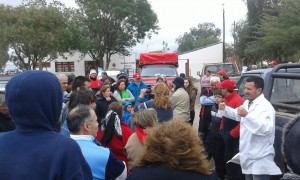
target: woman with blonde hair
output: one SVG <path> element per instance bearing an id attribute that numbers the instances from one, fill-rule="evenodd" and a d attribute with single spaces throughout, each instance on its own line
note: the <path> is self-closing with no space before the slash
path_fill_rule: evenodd
<path id="1" fill-rule="evenodd" d="M 155 85 L 153 89 L 154 93 L 154 99 L 146 102 L 143 102 L 144 96 L 147 94 L 146 89 L 141 89 L 140 95 L 134 106 L 134 110 L 137 111 L 149 108 L 153 108 L 156 110 L 158 119 L 158 122 L 163 122 L 171 120 L 173 117 L 173 110 L 171 106 L 171 102 L 169 98 L 169 92 L 165 84 L 159 83 Z"/>
<path id="2" fill-rule="evenodd" d="M 142 154 L 134 164 L 131 173 L 127 178 L 128 180 L 137 179 L 145 179 L 143 180 L 152 179 L 169 179 L 176 180 L 183 179 L 194 180 L 198 179 L 205 180 L 214 180 L 218 178 L 214 172 L 209 167 L 204 150 L 203 144 L 197 134 L 191 126 L 185 123 L 178 121 L 170 121 L 161 125 L 150 128 L 147 132 L 147 138 L 144 144 L 144 150 Z"/>
<path id="3" fill-rule="evenodd" d="M 146 128 L 149 128 L 154 126 L 157 122 L 158 121 L 157 116 L 156 110 L 152 108 L 148 108 L 150 109 L 143 110 L 137 113 L 134 118 L 133 122 L 136 128 L 135 127 L 136 132 L 132 134 L 128 140 L 126 145 L 125 148 L 126 155 L 128 159 L 128 169 L 130 170 L 131 167 L 134 161 L 142 154 L 145 140 L 147 135 L 146 130 Z"/>

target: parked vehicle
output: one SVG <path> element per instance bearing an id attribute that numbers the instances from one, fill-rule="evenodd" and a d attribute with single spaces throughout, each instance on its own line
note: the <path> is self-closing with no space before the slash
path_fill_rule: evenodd
<path id="1" fill-rule="evenodd" d="M 204 74 L 205 76 L 205 71 L 208 70 L 210 71 L 212 76 L 216 76 L 218 72 L 222 70 L 226 71 L 228 77 L 233 80 L 236 81 L 238 80 L 240 76 L 240 72 L 237 66 L 233 63 L 207 63 L 209 64 L 204 64 L 204 65 L 201 72 L 201 74 L 199 70 L 198 74 L 200 77 L 201 78 Z"/>
<path id="2" fill-rule="evenodd" d="M 172 83 L 172 80 L 178 76 L 178 73 L 176 68 L 178 67 L 178 55 L 175 53 L 141 53 L 140 56 L 139 69 L 140 67 L 140 73 L 144 83 L 149 87 L 155 84 L 157 77 L 162 76 L 160 75 L 165 75 L 167 80 Z"/>
<path id="3" fill-rule="evenodd" d="M 244 72 L 241 77 L 237 83 L 238 94 L 244 98 L 245 98 L 244 92 L 246 79 L 252 76 L 261 76 L 264 80 L 264 88 L 263 93 L 265 96 L 271 103 L 276 111 L 275 126 L 275 140 L 274 144 L 275 152 L 275 162 L 280 168 L 283 173 L 285 173 L 287 169 L 284 161 L 282 151 L 281 152 L 282 140 L 283 128 L 286 123 L 292 121 L 295 117 L 300 111 L 300 64 L 278 64 L 275 68 L 271 69 L 262 69 Z M 280 179 L 280 177 L 275 177 L 272 179 Z"/>

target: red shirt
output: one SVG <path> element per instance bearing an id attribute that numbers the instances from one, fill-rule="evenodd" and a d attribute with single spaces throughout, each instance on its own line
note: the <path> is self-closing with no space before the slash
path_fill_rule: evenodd
<path id="1" fill-rule="evenodd" d="M 102 83 L 99 79 L 94 80 L 90 79 L 90 86 L 92 89 L 99 88 L 101 87 Z"/>
<path id="2" fill-rule="evenodd" d="M 111 141 L 109 145 L 105 145 L 100 143 L 102 142 L 101 141 L 104 136 L 104 132 L 100 132 L 98 129 L 96 140 L 102 145 L 101 146 L 109 148 L 118 160 L 122 160 L 122 161 L 126 162 L 126 166 L 128 164 L 128 160 L 124 152 L 124 148 L 129 138 L 133 133 L 129 127 L 122 122 L 121 124 L 122 134 L 122 139 L 121 139 L 114 134 Z"/>
<path id="3" fill-rule="evenodd" d="M 230 107 L 235 109 L 236 108 L 240 106 L 244 103 L 244 99 L 242 99 L 235 91 L 233 92 L 228 96 L 224 98 L 224 101 L 226 105 Z M 230 131 L 231 136 L 235 138 L 238 138 L 239 137 L 240 129 L 240 123 L 238 123 L 238 125 Z M 221 122 L 220 129 L 223 129 L 223 122 L 224 124 L 223 119 Z"/>

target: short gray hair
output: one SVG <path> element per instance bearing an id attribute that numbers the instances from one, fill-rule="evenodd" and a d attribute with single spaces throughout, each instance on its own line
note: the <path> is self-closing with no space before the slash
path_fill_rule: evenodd
<path id="1" fill-rule="evenodd" d="M 59 81 L 63 78 L 67 78 L 68 80 L 68 76 L 65 74 L 59 73 L 61 74 L 56 74 L 56 75 L 59 80 Z"/>
<path id="2" fill-rule="evenodd" d="M 67 118 L 67 125 L 71 134 L 79 135 L 77 134 L 79 134 L 82 127 L 86 122 L 92 122 L 91 111 L 94 111 L 87 105 L 79 104 L 70 111 Z"/>
<path id="3" fill-rule="evenodd" d="M 220 82 L 220 78 L 216 76 L 212 76 L 210 80 L 210 83 L 213 83 Z"/>

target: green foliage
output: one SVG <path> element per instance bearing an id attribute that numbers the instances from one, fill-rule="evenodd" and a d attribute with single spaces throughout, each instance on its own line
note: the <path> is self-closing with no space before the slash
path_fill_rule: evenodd
<path id="1" fill-rule="evenodd" d="M 201 24 L 198 24 L 198 25 L 197 29 L 196 27 L 190 29 L 190 32 L 185 32 L 184 35 L 179 36 L 176 40 L 176 41 L 179 45 L 177 51 L 179 53 L 185 52 L 204 47 L 220 42 L 220 38 L 221 31 L 220 29 L 215 27 L 216 26 L 212 23 L 205 23 Z"/>
<path id="2" fill-rule="evenodd" d="M 143 40 L 146 36 L 151 37 L 151 33 L 156 33 L 158 20 L 156 14 L 152 11 L 151 6 L 146 0 L 76 0 L 80 10 L 76 14 L 76 20 L 78 28 L 78 33 L 81 34 L 81 39 L 79 47 L 80 51 L 85 54 L 89 54 L 94 61 L 96 66 L 104 67 L 103 57 L 106 55 L 106 65 L 105 69 L 107 69 L 110 62 L 110 58 L 112 54 L 120 53 L 124 55 L 128 54 L 128 49 L 132 47 Z"/>
<path id="3" fill-rule="evenodd" d="M 245 0 L 248 10 L 247 16 L 247 20 L 237 23 L 236 27 L 235 27 L 237 35 L 236 42 L 236 52 L 240 57 L 240 58 L 244 60 L 244 65 L 254 64 L 264 59 L 271 59 L 276 58 L 276 54 L 280 53 L 278 49 L 274 47 L 271 49 L 266 45 L 262 39 L 264 32 L 260 31 L 260 27 L 262 22 L 262 17 L 266 15 L 275 16 L 279 13 L 276 8 L 277 4 L 280 4 L 281 0 Z"/>
<path id="4" fill-rule="evenodd" d="M 0 21 L 1 22 L 0 37 L 3 41 L 3 46 L 7 46 L 13 49 L 22 66 L 27 69 L 35 69 L 38 65 L 40 69 L 43 67 L 43 63 L 48 62 L 56 58 L 58 53 L 62 53 L 68 51 L 70 48 L 70 43 L 72 36 L 68 30 L 68 27 L 66 23 L 69 16 L 63 11 L 64 9 L 61 4 L 57 2 L 47 5 L 45 0 L 33 0 L 31 1 L 27 1 L 22 5 L 18 7 L 1 6 Z"/>
<path id="5" fill-rule="evenodd" d="M 291 56 L 293 59 L 296 54 L 299 54 L 300 46 L 300 0 L 286 0 L 281 3 L 277 8 L 278 14 L 277 16 L 267 15 L 264 16 L 260 30 L 263 36 L 259 39 L 264 43 L 264 46 L 269 50 L 267 54 L 267 55 L 275 57 L 280 60 L 285 60 L 290 58 Z M 275 53 L 270 50 L 272 49 L 276 49 Z"/>

